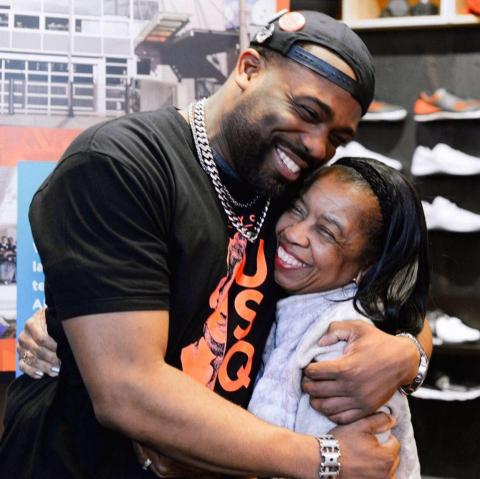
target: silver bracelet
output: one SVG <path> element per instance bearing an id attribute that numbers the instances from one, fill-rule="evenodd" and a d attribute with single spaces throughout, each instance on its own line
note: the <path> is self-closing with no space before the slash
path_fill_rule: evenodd
<path id="1" fill-rule="evenodd" d="M 319 471 L 319 479 L 334 479 L 338 477 L 340 473 L 341 464 L 340 463 L 340 457 L 341 457 L 339 444 L 336 438 L 332 435 L 326 434 L 328 435 L 315 436 L 320 448 L 320 455 L 321 461 Z"/>
<path id="2" fill-rule="evenodd" d="M 417 348 L 420 356 L 419 364 L 416 376 L 410 384 L 401 386 L 400 391 L 406 395 L 412 394 L 414 392 L 422 385 L 426 377 L 428 369 L 429 363 L 429 359 L 425 351 L 420 343 L 415 336 L 409 333 L 400 333 L 395 336 L 405 337 L 409 338 L 413 342 Z"/>

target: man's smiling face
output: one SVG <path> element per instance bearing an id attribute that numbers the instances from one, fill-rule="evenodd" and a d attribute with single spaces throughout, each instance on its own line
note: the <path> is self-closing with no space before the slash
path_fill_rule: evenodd
<path id="1" fill-rule="evenodd" d="M 350 141 L 355 134 L 361 115 L 360 105 L 349 93 L 333 83 L 296 62 L 281 57 L 267 61 L 262 74 L 258 76 L 250 88 L 242 93 L 235 108 L 225 114 L 222 123 L 222 133 L 226 141 L 229 159 L 241 177 L 250 184 L 266 194 L 275 196 L 283 193 L 289 184 L 300 179 L 313 169 L 327 162 L 334 154 L 337 147 Z M 350 76 L 355 77 L 349 66 L 336 56 L 324 48 L 310 45 L 310 51 Z"/>

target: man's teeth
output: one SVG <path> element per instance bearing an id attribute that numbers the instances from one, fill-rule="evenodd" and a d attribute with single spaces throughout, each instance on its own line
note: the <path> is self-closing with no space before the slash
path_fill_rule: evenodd
<path id="1" fill-rule="evenodd" d="M 300 171 L 300 167 L 285 154 L 281 149 L 277 148 L 276 151 L 284 165 L 293 173 L 296 173 Z"/>
<path id="2" fill-rule="evenodd" d="M 299 261 L 291 255 L 287 253 L 287 251 L 283 248 L 280 245 L 277 250 L 278 257 L 285 263 L 291 266 L 296 267 L 306 267 L 305 263 Z"/>

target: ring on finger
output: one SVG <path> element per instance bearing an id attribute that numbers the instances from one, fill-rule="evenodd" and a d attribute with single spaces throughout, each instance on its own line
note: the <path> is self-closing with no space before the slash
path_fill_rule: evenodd
<path id="1" fill-rule="evenodd" d="M 152 462 L 148 457 L 147 460 L 146 458 L 142 466 L 143 471 L 144 470 L 149 470 L 147 469 L 151 466 Z"/>
<path id="2" fill-rule="evenodd" d="M 22 355 L 21 358 L 25 364 L 30 365 L 32 362 L 34 358 L 27 349 Z"/>

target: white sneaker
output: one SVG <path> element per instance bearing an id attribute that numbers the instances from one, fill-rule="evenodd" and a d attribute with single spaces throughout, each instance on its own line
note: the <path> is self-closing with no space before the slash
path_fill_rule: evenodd
<path id="1" fill-rule="evenodd" d="M 471 342 L 480 340 L 480 330 L 468 326 L 462 322 L 459 318 L 446 315 L 437 318 L 434 323 L 434 332 L 437 338 L 438 338 L 445 342 L 452 343 L 456 343 Z"/>
<path id="2" fill-rule="evenodd" d="M 456 150 L 445 144 L 439 142 L 431 151 L 428 147 L 418 146 L 413 155 L 411 170 L 412 174 L 418 176 L 430 175 L 438 173 L 444 173 L 452 175 L 471 175 L 480 174 L 480 158 L 466 154 L 458 150 Z"/>
<path id="3" fill-rule="evenodd" d="M 437 196 L 431 204 L 422 200 L 422 203 L 428 230 L 442 230 L 456 232 L 471 232 L 480 231 L 480 215 L 464 209 L 460 208 L 452 202 L 445 198 Z"/>
<path id="4" fill-rule="evenodd" d="M 372 158 L 377 160 L 396 170 L 402 170 L 402 165 L 400 161 L 387 157 L 379 153 L 369 150 L 359 143 L 354 141 L 350 141 L 347 145 L 338 147 L 336 153 L 333 158 L 329 161 L 329 165 L 333 163 L 341 158 L 346 157 L 355 157 Z"/>

